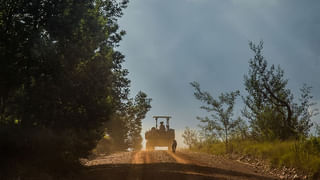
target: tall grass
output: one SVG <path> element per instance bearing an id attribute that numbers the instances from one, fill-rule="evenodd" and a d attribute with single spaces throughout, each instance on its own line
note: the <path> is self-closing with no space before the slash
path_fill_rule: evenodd
<path id="1" fill-rule="evenodd" d="M 248 141 L 250 140 L 243 141 L 235 140 L 231 141 L 229 153 L 230 152 L 242 155 L 247 155 L 263 159 L 269 161 L 273 167 L 279 167 L 284 166 L 289 167 L 296 168 L 305 172 L 313 174 L 320 172 L 320 138 L 312 137 L 311 138 L 302 140 L 288 141 L 278 141 L 266 142 Z M 215 142 L 217 143 L 203 145 L 203 144 L 193 148 L 193 150 L 202 151 L 214 154 L 220 155 L 226 153 L 225 144 L 221 142 Z"/>

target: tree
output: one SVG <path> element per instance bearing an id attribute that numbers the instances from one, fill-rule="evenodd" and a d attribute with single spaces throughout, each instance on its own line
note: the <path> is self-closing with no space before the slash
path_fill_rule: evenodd
<path id="1" fill-rule="evenodd" d="M 253 134 L 256 137 L 271 139 L 280 139 L 284 140 L 290 138 L 308 134 L 309 130 L 312 125 L 311 118 L 315 112 L 310 112 L 310 107 L 315 104 L 310 102 L 312 96 L 310 96 L 310 87 L 305 86 L 301 89 L 302 93 L 301 102 L 300 106 L 294 102 L 294 97 L 290 90 L 287 86 L 288 80 L 284 78 L 284 71 L 279 67 L 281 66 L 276 67 L 272 64 L 269 69 L 268 66 L 267 61 L 262 54 L 263 42 L 261 41 L 257 46 L 251 42 L 249 44 L 250 49 L 254 52 L 254 58 L 249 60 L 249 74 L 244 76 L 245 83 L 245 87 L 248 93 L 247 97 L 243 97 L 243 100 L 246 106 L 242 111 L 243 115 L 249 119 Z"/>
<path id="2" fill-rule="evenodd" d="M 130 146 L 128 146 L 134 150 L 140 150 L 142 147 L 142 138 L 141 134 L 142 126 L 142 121 L 145 117 L 147 113 L 151 108 L 150 104 L 152 99 L 147 97 L 147 94 L 143 92 L 139 91 L 137 95 L 135 96 L 134 103 L 130 111 L 129 112 L 130 121 L 129 132 L 129 142 Z"/>
<path id="3" fill-rule="evenodd" d="M 106 124 L 107 133 L 112 139 L 111 150 L 112 152 L 117 151 L 122 151 L 126 150 L 130 148 L 134 150 L 140 150 L 142 147 L 142 139 L 141 135 L 142 125 L 142 121 L 145 117 L 147 113 L 151 108 L 150 104 L 152 99 L 147 97 L 147 94 L 141 91 L 140 90 L 133 100 L 133 98 L 127 99 L 127 102 L 123 104 L 122 111 L 119 111 L 113 115 L 112 120 Z"/>
<path id="4" fill-rule="evenodd" d="M 316 137 L 320 137 L 320 125 L 318 124 L 316 124 L 315 127 L 315 133 Z"/>
<path id="5" fill-rule="evenodd" d="M 120 66 L 125 57 L 115 49 L 125 32 L 118 29 L 117 20 L 122 14 L 122 10 L 128 4 L 126 0 L 120 2 L 113 0 L 56 1 L 52 0 L 24 1 L 2 0 L 0 4 L 0 130 L 0 151 L 5 167 L 0 169 L 16 169 L 13 173 L 18 177 L 25 170 L 21 170 L 16 167 L 37 168 L 49 172 L 58 170 L 64 171 L 69 168 L 60 165 L 65 163 L 70 165 L 79 164 L 79 158 L 87 156 L 99 139 L 103 137 L 103 124 L 108 121 L 113 113 L 118 110 L 122 100 L 127 96 L 129 81 L 126 77 L 128 72 Z M 42 166 L 45 161 L 46 166 Z"/>
<path id="6" fill-rule="evenodd" d="M 216 132 L 225 142 L 226 148 L 227 153 L 228 151 L 228 139 L 231 133 L 230 132 L 236 127 L 240 120 L 232 120 L 234 106 L 236 98 L 240 95 L 240 91 L 236 91 L 228 93 L 221 93 L 218 99 L 214 99 L 208 92 L 201 91 L 199 83 L 195 82 L 190 83 L 195 89 L 194 96 L 199 100 L 205 103 L 208 106 L 202 106 L 200 107 L 208 112 L 212 112 L 211 119 L 207 116 L 203 118 L 198 117 L 201 123 L 206 123 L 202 126 L 205 131 L 211 131 L 213 135 Z"/>
<path id="7" fill-rule="evenodd" d="M 293 105 L 294 113 L 295 113 L 293 117 L 298 119 L 297 124 L 297 130 L 299 134 L 305 137 L 308 136 L 310 129 L 313 125 L 311 118 L 319 114 L 319 110 L 317 108 L 313 108 L 316 104 L 317 103 L 313 102 L 312 101 L 313 96 L 311 94 L 310 96 L 312 87 L 305 84 L 303 84 L 303 86 L 300 90 L 301 94 L 299 99 L 300 103 L 300 105 L 295 104 Z"/>
<path id="8" fill-rule="evenodd" d="M 108 137 L 109 135 L 111 140 L 110 148 L 110 152 L 107 153 L 109 153 L 126 150 L 129 148 L 128 141 L 128 135 L 129 127 L 128 129 L 129 120 L 128 120 L 126 112 L 124 110 L 124 112 L 117 114 L 113 114 L 110 120 L 105 125 L 105 133 Z"/>
<path id="9" fill-rule="evenodd" d="M 198 141 L 199 142 L 198 138 L 198 134 L 196 130 L 192 129 L 191 129 L 188 127 L 186 127 L 182 135 L 182 136 L 184 140 L 183 142 L 187 145 L 190 150 L 193 146 L 197 145 Z"/>
<path id="10" fill-rule="evenodd" d="M 249 138 L 250 136 L 249 132 L 249 128 L 246 122 L 240 117 L 238 117 L 237 122 L 238 122 L 234 129 L 232 130 L 231 135 L 232 139 L 241 140 L 245 140 Z"/>

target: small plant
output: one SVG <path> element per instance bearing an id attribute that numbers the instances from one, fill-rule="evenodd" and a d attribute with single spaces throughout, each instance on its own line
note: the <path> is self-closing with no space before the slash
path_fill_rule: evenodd
<path id="1" fill-rule="evenodd" d="M 223 140 L 225 144 L 226 152 L 230 152 L 229 145 L 229 138 L 231 137 L 232 133 L 236 128 L 240 124 L 241 118 L 235 119 L 233 117 L 233 111 L 236 98 L 241 94 L 238 90 L 233 92 L 227 93 L 221 93 L 217 99 L 213 98 L 208 92 L 200 90 L 200 84 L 196 82 L 189 83 L 195 88 L 194 96 L 206 105 L 200 107 L 204 110 L 211 113 L 210 118 L 207 116 L 202 118 L 197 116 L 197 119 L 202 123 L 201 126 L 204 132 L 208 132 L 213 136 L 217 135 Z"/>

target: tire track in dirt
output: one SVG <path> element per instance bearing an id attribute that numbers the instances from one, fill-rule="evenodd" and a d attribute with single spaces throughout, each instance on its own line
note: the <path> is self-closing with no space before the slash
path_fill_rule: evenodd
<path id="1" fill-rule="evenodd" d="M 192 158 L 185 153 L 179 152 L 174 153 L 170 151 L 166 151 L 168 155 L 175 159 L 176 163 L 194 166 L 201 168 L 202 167 L 208 167 L 213 169 L 213 170 L 229 172 L 227 173 L 219 173 L 212 171 L 208 172 L 202 171 L 203 172 L 195 170 L 197 169 L 192 169 L 181 171 L 176 171 L 178 172 L 191 175 L 199 175 L 205 177 L 210 177 L 214 179 L 218 178 L 219 179 L 229 179 L 231 180 L 236 179 L 234 180 L 243 179 L 277 179 L 274 177 L 268 176 L 264 176 L 256 172 L 252 169 L 242 165 L 240 165 L 236 162 L 229 161 L 225 161 L 221 164 L 217 165 L 215 162 L 213 166 L 213 164 L 206 162 L 209 161 L 213 162 L 208 157 L 206 160 L 202 159 L 203 160 Z M 227 164 L 225 166 L 221 165 L 223 164 Z"/>
<path id="2" fill-rule="evenodd" d="M 150 161 L 150 160 L 149 156 L 148 156 L 146 151 L 138 151 L 133 154 L 131 164 L 139 165 L 137 166 L 131 166 L 129 169 L 127 178 L 126 178 L 127 180 L 136 179 L 136 176 L 137 177 L 143 177 L 144 175 L 145 168 L 139 168 L 140 165 L 143 165 Z M 137 179 L 141 179 L 139 178 L 137 178 Z"/>
<path id="3" fill-rule="evenodd" d="M 177 155 L 171 151 L 166 151 L 166 153 L 174 159 L 176 159 L 174 160 L 178 163 L 185 164 L 195 164 L 190 161 L 182 158 Z"/>
<path id="4" fill-rule="evenodd" d="M 131 163 L 134 164 L 143 164 L 152 163 L 149 152 L 147 151 L 139 151 L 135 153 L 134 152 Z"/>
<path id="5" fill-rule="evenodd" d="M 150 157 L 150 155 L 148 151 L 145 151 L 145 155 L 146 153 L 145 158 L 145 163 L 152 163 L 152 161 Z"/>
<path id="6" fill-rule="evenodd" d="M 130 163 L 135 164 L 144 164 L 145 162 L 145 153 L 143 151 L 139 151 L 133 154 L 132 162 Z"/>
<path id="7" fill-rule="evenodd" d="M 216 179 L 225 179 L 226 177 L 226 175 L 222 175 L 217 173 L 209 172 L 202 172 L 196 169 L 186 169 L 182 170 L 173 170 L 170 172 L 174 172 L 187 175 L 197 176 L 209 178 Z M 201 165 L 203 164 L 186 159 L 180 155 L 179 154 L 178 152 L 173 153 L 172 151 L 166 151 L 166 153 L 174 159 L 175 159 L 176 163 L 180 164 L 191 165 L 195 165 L 201 167 L 205 167 Z M 226 178 L 229 180 L 235 180 L 234 178 L 230 177 Z"/>

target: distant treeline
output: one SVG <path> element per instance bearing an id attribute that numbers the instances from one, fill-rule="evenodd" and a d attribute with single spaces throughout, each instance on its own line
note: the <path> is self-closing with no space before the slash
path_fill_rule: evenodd
<path id="1" fill-rule="evenodd" d="M 80 163 L 78 159 L 88 157 L 101 139 L 108 139 L 108 152 L 130 148 L 135 149 L 141 148 L 141 121 L 150 108 L 150 100 L 144 92 L 139 92 L 134 99 L 129 97 L 130 81 L 127 77 L 128 71 L 122 67 L 124 56 L 116 50 L 125 32 L 120 30 L 117 21 L 122 15 L 122 10 L 128 5 L 128 0 L 68 0 L 64 1 L 52 0 L 27 1 L 23 0 L 0 0 L 0 154 L 1 158 L 0 179 L 4 179 L 8 177 L 21 178 L 36 175 L 66 177 L 71 170 L 78 169 Z"/>

